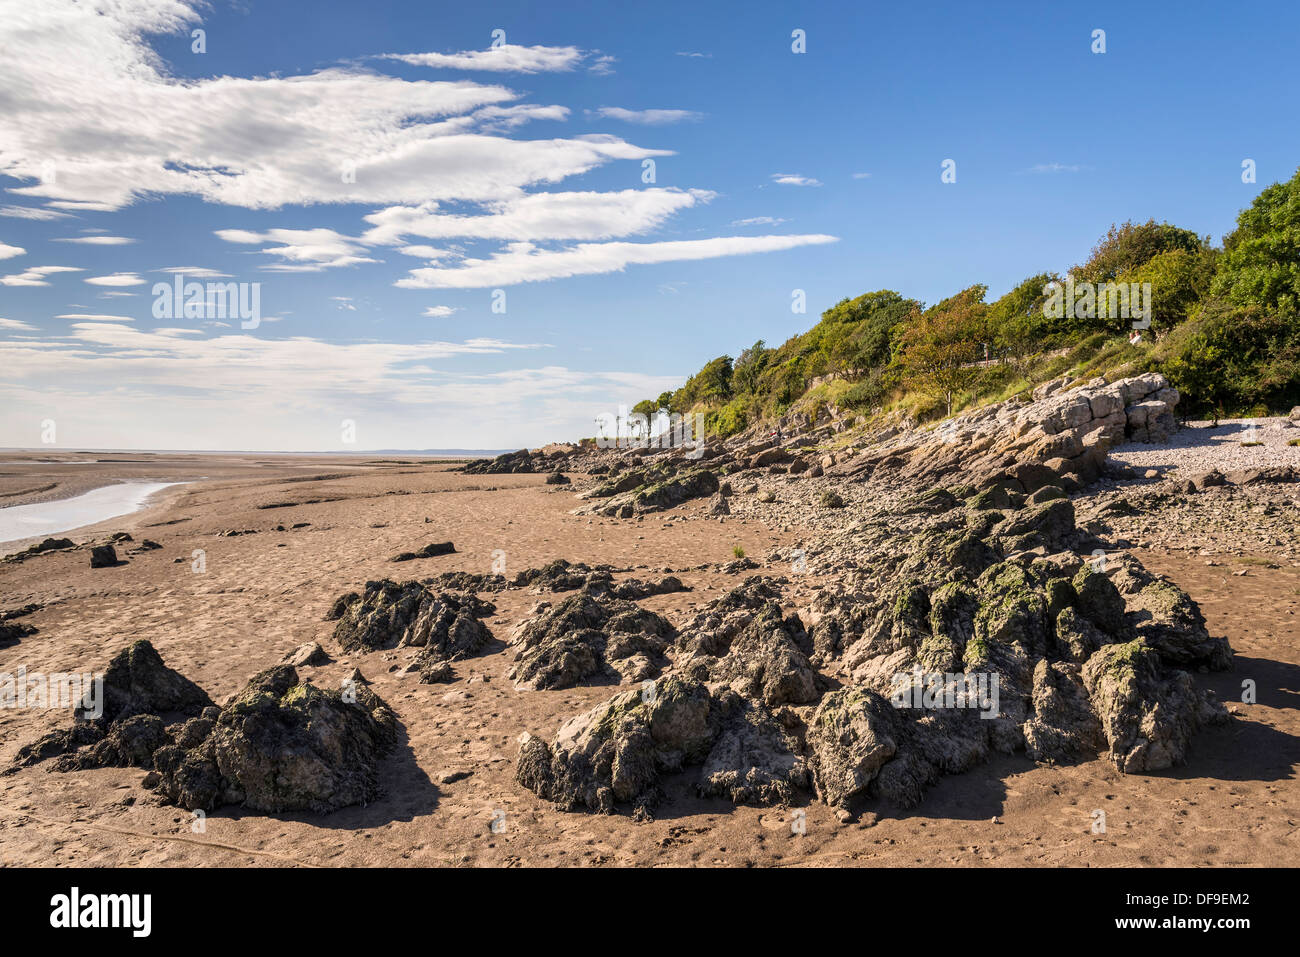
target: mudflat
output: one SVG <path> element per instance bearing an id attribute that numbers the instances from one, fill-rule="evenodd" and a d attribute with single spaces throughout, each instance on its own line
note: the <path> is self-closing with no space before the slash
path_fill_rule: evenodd
<path id="1" fill-rule="evenodd" d="M 148 639 L 169 666 L 198 684 L 219 703 L 304 643 L 318 640 L 333 660 L 298 671 L 320 687 L 335 688 L 355 667 L 394 711 L 401 727 L 396 750 L 379 765 L 384 794 L 377 801 L 328 813 L 260 813 L 225 805 L 199 820 L 142 787 L 143 769 L 113 767 L 62 773 L 40 763 L 0 777 L 0 861 L 8 865 L 837 865 L 1300 865 L 1300 697 L 1300 565 L 1287 546 L 1207 560 L 1194 545 L 1167 539 L 1131 551 L 1150 571 L 1168 576 L 1200 604 L 1211 634 L 1227 636 L 1236 656 L 1231 671 L 1193 675 L 1230 707 L 1233 720 L 1198 731 L 1185 763 L 1167 771 L 1124 775 L 1104 755 L 1068 764 L 1037 764 L 1022 755 L 997 756 L 965 773 L 942 777 L 912 811 L 871 803 L 860 815 L 842 815 L 803 792 L 788 806 L 754 807 L 698 796 L 692 771 L 667 776 L 653 819 L 563 811 L 515 782 L 519 737 L 526 732 L 549 741 L 564 721 L 608 698 L 619 686 L 599 683 L 558 690 L 518 690 L 507 675 L 517 652 L 503 642 L 541 598 L 525 589 L 497 591 L 487 625 L 499 642 L 491 653 L 452 663 L 453 681 L 426 685 L 404 670 L 411 648 L 344 654 L 332 638 L 335 622 L 323 620 L 336 599 L 372 580 L 422 578 L 450 571 L 512 573 L 560 559 L 615 566 L 615 579 L 671 572 L 692 590 L 649 597 L 639 603 L 677 625 L 751 574 L 786 575 L 785 609 L 802 613 L 828 581 L 814 567 L 799 576 L 771 556 L 800 545 L 810 533 L 796 508 L 737 497 L 730 516 L 711 516 L 703 498 L 633 520 L 575 514 L 575 487 L 547 484 L 544 474 L 463 474 L 446 462 L 293 456 L 131 456 L 76 466 L 6 464 L 0 486 L 17 503 L 55 492 L 61 497 L 123 479 L 188 482 L 166 490 L 140 511 L 67 534 L 80 546 L 125 531 L 133 541 L 118 545 L 122 565 L 92 569 L 84 546 L 0 564 L 0 610 L 38 606 L 20 619 L 36 630 L 0 652 L 0 673 L 99 671 L 134 640 Z M 0 767 L 9 767 L 20 747 L 70 723 L 66 710 L 0 709 Z M 455 543 L 455 553 L 393 564 L 392 556 L 443 540 Z M 758 563 L 756 570 L 727 569 L 737 546 Z M 1244 680 L 1254 681 L 1258 701 L 1240 704 Z M 1148 512 L 1140 521 L 1161 526 L 1159 514 Z M 135 550 L 147 538 L 162 547 Z"/>

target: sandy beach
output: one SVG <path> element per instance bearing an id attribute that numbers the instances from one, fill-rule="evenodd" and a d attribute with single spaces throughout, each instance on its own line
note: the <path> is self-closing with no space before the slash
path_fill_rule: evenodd
<path id="1" fill-rule="evenodd" d="M 11 865 L 824 865 L 1300 865 L 1300 791 L 1294 783 L 1300 750 L 1295 688 L 1300 670 L 1300 564 L 1287 547 L 1208 563 L 1193 550 L 1168 545 L 1132 551 L 1149 569 L 1169 576 L 1201 605 L 1211 634 L 1227 636 L 1236 656 L 1233 671 L 1194 676 L 1236 712 L 1232 723 L 1199 731 L 1186 764 L 1164 772 L 1125 776 L 1100 756 L 1071 765 L 1036 764 L 1021 755 L 995 758 L 969 772 L 942 778 L 919 807 L 906 812 L 875 805 L 847 822 L 807 794 L 790 807 L 748 807 L 696 796 L 691 771 L 671 776 L 653 820 L 559 810 L 514 781 L 519 736 L 526 732 L 549 740 L 563 720 L 607 698 L 616 688 L 601 684 L 554 691 L 517 691 L 507 675 L 516 651 L 501 644 L 495 652 L 454 664 L 454 682 L 428 685 L 400 672 L 410 649 L 342 655 L 324 618 L 334 599 L 372 579 L 425 577 L 447 571 L 487 572 L 503 558 L 510 573 L 561 558 L 614 565 L 617 578 L 671 570 L 692 590 L 646 598 L 641 604 L 676 623 L 750 574 L 783 574 L 787 568 L 764 557 L 802 542 L 807 530 L 746 498 L 745 514 L 711 517 L 702 499 L 634 521 L 572 514 L 579 503 L 570 487 L 546 485 L 542 474 L 466 475 L 445 464 L 264 456 L 156 456 L 87 463 L 66 479 L 63 466 L 6 464 L 0 489 L 22 502 L 129 478 L 187 482 L 161 491 L 142 510 L 76 531 L 75 542 L 101 542 L 118 531 L 162 546 L 145 552 L 119 545 L 124 565 L 91 570 L 85 549 L 55 551 L 0 566 L 0 609 L 38 606 L 20 620 L 37 630 L 0 653 L 0 672 L 96 671 L 135 639 L 148 638 L 169 666 L 205 688 L 218 703 L 306 641 L 317 640 L 335 660 L 299 671 L 324 688 L 358 667 L 401 722 L 399 746 L 380 766 L 386 794 L 374 803 L 323 813 L 256 814 L 234 806 L 215 810 L 197 833 L 191 816 L 144 789 L 139 767 L 57 773 L 40 764 L 0 778 L 0 862 Z M 0 710 L 0 765 L 9 765 L 21 746 L 69 722 L 66 711 Z M 497 592 L 488 626 L 499 640 L 541 599 L 525 590 Z M 803 611 L 825 582 L 813 570 L 785 591 L 789 611 Z M 391 555 L 443 539 L 455 542 L 456 553 L 394 565 Z M 721 569 L 739 545 L 761 569 L 731 575 Z M 1245 677 L 1257 683 L 1258 704 L 1238 705 Z M 1097 811 L 1105 811 L 1106 833 L 1093 833 Z"/>

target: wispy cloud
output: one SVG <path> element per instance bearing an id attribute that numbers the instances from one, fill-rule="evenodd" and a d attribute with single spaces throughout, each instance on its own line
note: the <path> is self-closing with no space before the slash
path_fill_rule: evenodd
<path id="1" fill-rule="evenodd" d="M 617 107 L 601 107 L 597 109 L 585 111 L 587 115 L 649 126 L 667 125 L 687 121 L 696 121 L 703 118 L 703 113 L 681 109 L 652 109 L 636 110 Z"/>
<path id="2" fill-rule="evenodd" d="M 772 174 L 770 178 L 774 182 L 781 185 L 788 185 L 814 187 L 819 187 L 823 185 L 822 182 L 814 178 L 804 176 L 800 174 L 781 173 L 779 174 Z"/>
<path id="3" fill-rule="evenodd" d="M 1052 162 L 1053 163 L 1037 164 L 1027 169 L 1026 172 L 1042 174 L 1043 173 L 1073 173 L 1081 171 L 1083 167 L 1079 165 L 1067 164 Z"/>
<path id="4" fill-rule="evenodd" d="M 78 244 L 112 246 L 126 245 L 136 243 L 135 239 L 126 237 L 109 235 L 86 235 L 88 236 L 56 238 L 52 241 Z"/>
<path id="5" fill-rule="evenodd" d="M 571 71 L 589 55 L 576 47 L 525 46 L 510 44 L 503 44 L 493 48 L 449 53 L 383 54 L 380 59 L 395 60 L 418 66 L 473 71 L 528 73 Z"/>
<path id="6" fill-rule="evenodd" d="M 587 243 L 560 249 L 542 249 L 531 243 L 511 243 L 505 250 L 486 259 L 465 258 L 454 265 L 418 268 L 394 285 L 404 288 L 484 288 L 623 271 L 627 266 L 706 259 L 791 249 L 801 246 L 836 242 L 838 237 L 826 235 L 794 235 L 790 236 L 724 237 L 696 240 L 638 243 L 623 242 Z"/>
<path id="7" fill-rule="evenodd" d="M 85 278 L 84 282 L 93 285 L 111 287 L 128 287 L 146 284 L 146 280 L 132 272 L 118 272 L 109 275 Z"/>
<path id="8" fill-rule="evenodd" d="M 46 280 L 47 276 L 62 273 L 84 271 L 78 267 L 54 266 L 38 266 L 29 268 L 21 273 L 8 275 L 0 277 L 0 285 L 13 286 L 46 286 L 51 285 Z"/>

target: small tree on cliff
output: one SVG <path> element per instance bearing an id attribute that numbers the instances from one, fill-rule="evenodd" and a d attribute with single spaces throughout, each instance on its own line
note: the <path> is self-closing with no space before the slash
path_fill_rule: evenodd
<path id="1" fill-rule="evenodd" d="M 947 415 L 951 415 L 956 397 L 970 385 L 979 372 L 978 361 L 984 357 L 984 343 L 988 341 L 986 317 L 987 307 L 983 301 L 987 287 L 977 285 L 939 303 L 923 313 L 915 313 L 906 323 L 900 341 L 900 359 L 905 384 L 944 400 Z"/>

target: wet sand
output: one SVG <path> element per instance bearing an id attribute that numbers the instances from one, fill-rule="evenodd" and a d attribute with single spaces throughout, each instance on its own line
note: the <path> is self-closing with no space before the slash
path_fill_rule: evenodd
<path id="1" fill-rule="evenodd" d="M 70 536 L 79 542 L 123 531 L 164 545 L 115 568 L 90 570 L 85 549 L 0 565 L 0 610 L 37 602 L 45 607 L 21 619 L 39 631 L 0 651 L 0 670 L 95 671 L 137 637 L 151 640 L 167 662 L 221 700 L 306 640 L 320 640 L 336 661 L 301 673 L 330 687 L 358 666 L 403 723 L 401 743 L 380 769 L 389 792 L 377 802 L 328 814 L 260 815 L 229 807 L 215 811 L 197 833 L 188 812 L 156 803 L 137 768 L 50 774 L 42 764 L 0 779 L 0 863 L 36 865 L 841 865 L 1300 865 L 1300 627 L 1300 568 L 1282 559 L 1274 569 L 1256 561 L 1242 578 L 1184 552 L 1135 552 L 1151 570 L 1170 575 L 1201 604 L 1212 632 L 1227 634 L 1238 656 L 1233 672 L 1195 676 L 1227 702 L 1239 701 L 1244 678 L 1257 682 L 1259 704 L 1235 706 L 1234 722 L 1198 733 L 1187 765 L 1162 774 L 1122 776 L 1102 757 L 1071 766 L 1038 766 L 1023 757 L 999 758 L 966 774 L 943 778 L 913 812 L 875 805 L 848 825 L 808 796 L 793 808 L 749 808 L 695 796 L 692 772 L 671 777 L 653 822 L 561 811 L 513 782 L 516 740 L 525 731 L 550 739 L 562 721 L 611 695 L 612 686 L 517 692 L 506 678 L 513 649 L 454 664 L 455 683 L 428 686 L 394 672 L 414 653 L 410 648 L 343 657 L 323 616 L 335 597 L 378 577 L 421 577 L 447 570 L 490 571 L 494 551 L 504 550 L 509 574 L 560 557 L 639 570 L 671 568 L 694 590 L 642 602 L 677 623 L 741 577 L 682 568 L 730 560 L 737 544 L 754 558 L 801 540 L 801 530 L 773 531 L 754 519 L 705 517 L 701 501 L 640 522 L 573 516 L 573 490 L 545 485 L 542 475 L 464 476 L 440 465 L 204 458 L 209 477 L 167 490 L 142 510 Z M 0 765 L 8 765 L 19 747 L 70 721 L 66 712 L 0 710 Z M 521 590 L 489 596 L 498 606 L 488 625 L 500 640 L 540 598 Z M 456 542 L 457 554 L 393 565 L 390 555 L 444 539 Z M 810 603 L 817 578 L 792 575 L 788 606 L 799 611 Z M 194 463 L 148 462 L 140 472 L 176 478 Z M 85 479 L 123 476 L 135 463 L 88 467 Z M 1105 811 L 1106 833 L 1092 833 L 1097 810 Z M 468 778 L 441 785 L 444 774 L 468 771 Z M 807 833 L 795 834 L 791 824 L 801 810 Z M 194 551 L 204 553 L 205 571 L 194 572 Z M 493 834 L 491 822 L 502 813 L 505 830 Z"/>

